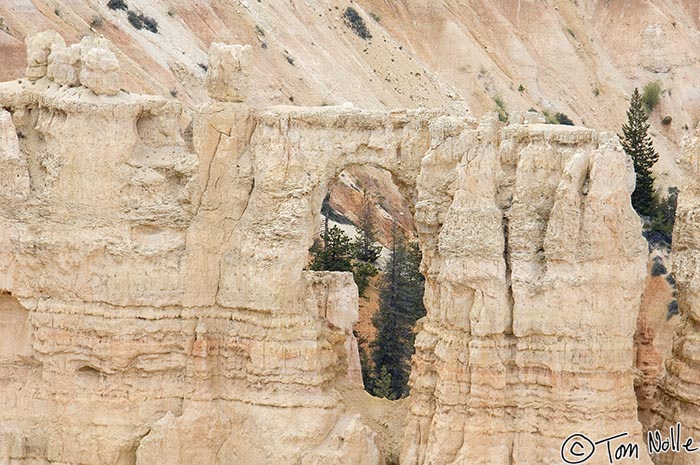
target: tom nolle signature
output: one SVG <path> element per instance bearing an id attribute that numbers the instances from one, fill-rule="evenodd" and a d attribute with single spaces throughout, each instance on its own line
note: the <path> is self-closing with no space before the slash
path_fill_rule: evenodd
<path id="1" fill-rule="evenodd" d="M 561 447 L 561 458 L 565 464 L 582 464 L 589 460 L 597 453 L 606 453 L 609 464 L 613 464 L 624 459 L 631 459 L 638 460 L 640 456 L 640 445 L 635 442 L 627 442 L 623 439 L 629 436 L 629 432 L 624 432 L 600 439 L 595 441 L 581 433 L 575 433 L 566 438 Z M 657 430 L 647 432 L 647 445 L 642 444 L 641 448 L 645 448 L 649 456 L 668 453 L 694 453 L 700 450 L 700 443 L 691 437 L 682 438 L 682 427 L 680 422 L 669 428 L 669 436 L 664 436 Z"/>

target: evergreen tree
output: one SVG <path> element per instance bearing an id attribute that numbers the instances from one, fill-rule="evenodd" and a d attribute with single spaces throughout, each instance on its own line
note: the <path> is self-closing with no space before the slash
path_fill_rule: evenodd
<path id="1" fill-rule="evenodd" d="M 378 312 L 373 316 L 373 323 L 377 330 L 376 338 L 371 345 L 375 372 L 375 394 L 391 398 L 405 397 L 408 393 L 408 379 L 410 371 L 410 358 L 414 351 L 414 328 L 416 320 L 425 315 L 425 309 L 422 302 L 424 285 L 423 278 L 418 269 L 420 261 L 420 251 L 416 245 L 407 245 L 403 236 L 399 234 L 394 226 L 391 254 L 383 278 L 380 290 L 380 304 Z M 381 389 L 376 389 L 376 384 L 389 381 L 391 389 L 391 396 L 380 393 Z"/>
<path id="2" fill-rule="evenodd" d="M 632 205 L 639 215 L 651 216 L 654 212 L 654 180 L 651 168 L 658 160 L 659 154 L 655 151 L 651 138 L 647 132 L 649 128 L 647 117 L 639 91 L 635 88 L 632 95 L 629 108 L 627 112 L 627 123 L 622 126 L 623 135 L 619 136 L 624 150 L 632 158 L 636 175 L 636 186 L 632 196 Z"/>
<path id="3" fill-rule="evenodd" d="M 355 259 L 371 264 L 375 264 L 381 253 L 381 246 L 377 245 L 375 226 L 372 214 L 372 202 L 366 190 L 363 193 L 363 198 L 357 229 L 358 235 L 354 243 L 355 247 Z"/>
<path id="4" fill-rule="evenodd" d="M 322 235 L 322 243 L 315 242 L 310 251 L 314 256 L 309 269 L 316 271 L 353 271 L 352 262 L 354 251 L 351 240 L 343 231 L 336 226 L 326 229 Z"/>
<path id="5" fill-rule="evenodd" d="M 378 274 L 378 269 L 372 264 L 356 260 L 352 262 L 354 280 L 358 288 L 358 295 L 361 297 L 365 297 L 365 292 L 370 283 L 370 279 Z"/>
<path id="6" fill-rule="evenodd" d="M 328 222 L 329 207 L 323 212 L 325 216 L 324 230 L 320 241 L 316 240 L 309 251 L 312 255 L 312 261 L 309 269 L 316 271 L 351 271 L 355 282 L 358 287 L 358 294 L 363 297 L 372 277 L 378 275 L 378 269 L 372 264 L 354 260 L 357 253 L 356 245 L 341 229 L 336 226 L 329 228 Z"/>
<path id="7" fill-rule="evenodd" d="M 370 392 L 375 396 L 378 397 L 386 398 L 390 400 L 394 400 L 398 398 L 393 388 L 392 378 L 386 367 L 387 366 L 382 366 L 377 374 Z"/>

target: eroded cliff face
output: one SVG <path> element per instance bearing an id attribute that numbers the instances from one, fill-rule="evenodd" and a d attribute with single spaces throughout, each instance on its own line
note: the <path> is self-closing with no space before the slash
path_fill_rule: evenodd
<path id="1" fill-rule="evenodd" d="M 669 436 L 669 429 L 678 423 L 682 424 L 681 445 L 688 437 L 695 438 L 691 448 L 697 447 L 697 439 L 700 435 L 700 371 L 698 367 L 700 343 L 700 306 L 698 262 L 700 255 L 700 223 L 697 216 L 700 205 L 700 134 L 696 128 L 694 137 L 685 139 L 679 159 L 687 171 L 689 181 L 684 187 L 679 195 L 677 212 L 673 235 L 673 270 L 676 280 L 677 297 L 681 320 L 674 335 L 672 357 L 666 361 L 665 374 L 659 385 L 653 430 L 658 430 L 664 439 Z M 655 459 L 655 463 L 662 465 L 698 464 L 697 454 L 677 453 L 661 453 Z"/>
<path id="2" fill-rule="evenodd" d="M 559 463 L 562 444 L 568 435 L 581 432 L 595 440 L 626 431 L 641 445 L 632 372 L 632 341 L 645 271 L 646 244 L 640 235 L 641 225 L 628 200 L 634 185 L 633 170 L 617 143 L 589 129 L 517 124 L 496 132 L 493 121 L 484 121 L 477 127 L 470 127 L 458 120 L 440 117 L 431 123 L 431 148 L 424 159 L 418 182 L 417 225 L 423 248 L 427 314 L 416 340 L 410 411 L 403 440 L 403 464 L 514 464 Z M 604 452 L 592 456 L 590 463 L 608 463 Z"/>
<path id="3" fill-rule="evenodd" d="M 24 463 L 101 464 L 381 464 L 384 445 L 345 392 L 357 381 L 358 358 L 351 327 L 357 318 L 357 291 L 349 274 L 307 272 L 305 268 L 326 190 L 344 168 L 369 164 L 388 171 L 413 207 L 424 259 L 427 316 L 419 332 L 401 461 L 409 465 L 464 463 L 524 464 L 557 462 L 562 440 L 580 430 L 595 438 L 625 430 L 639 440 L 632 380 L 632 340 L 645 270 L 646 246 L 629 200 L 635 176 L 618 144 L 589 129 L 521 124 L 501 127 L 492 116 L 477 122 L 425 110 L 381 112 L 342 107 L 252 109 L 245 104 L 250 49 L 213 44 L 207 86 L 212 100 L 197 111 L 191 131 L 180 128 L 180 106 L 171 100 L 111 91 L 113 66 L 103 43 L 86 40 L 65 63 L 63 75 L 77 74 L 77 79 L 60 83 L 48 67 L 73 49 L 49 34 L 37 42 L 32 79 L 0 84 L 0 165 L 4 174 L 0 196 L 0 372 L 0 458 Z M 90 66 L 90 80 L 81 78 L 85 66 Z"/>

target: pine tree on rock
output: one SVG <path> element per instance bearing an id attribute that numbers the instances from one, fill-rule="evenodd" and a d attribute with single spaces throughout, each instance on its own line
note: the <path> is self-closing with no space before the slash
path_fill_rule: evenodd
<path id="1" fill-rule="evenodd" d="M 310 251 L 314 256 L 309 269 L 316 271 L 353 271 L 352 260 L 354 249 L 350 238 L 340 229 L 336 226 L 325 230 L 322 236 L 322 243 L 315 242 Z"/>
<path id="2" fill-rule="evenodd" d="M 639 91 L 636 87 L 632 94 L 629 108 L 627 112 L 627 123 L 622 126 L 623 135 L 619 136 L 624 150 L 628 156 L 632 158 L 636 175 L 636 185 L 632 197 L 632 204 L 637 213 L 641 215 L 650 216 L 654 213 L 655 206 L 654 195 L 654 179 L 651 169 L 658 160 L 659 156 L 653 146 L 651 138 L 648 134 L 649 125 L 647 117 Z"/>
<path id="3" fill-rule="evenodd" d="M 370 197 L 366 190 L 363 193 L 363 199 L 358 224 L 356 227 L 358 235 L 354 243 L 356 251 L 355 256 L 356 259 L 370 264 L 375 264 L 381 253 L 381 246 L 376 245 L 376 233 L 372 211 L 372 203 Z"/>
<path id="4" fill-rule="evenodd" d="M 414 327 L 417 319 L 425 315 L 425 309 L 422 302 L 424 285 L 423 278 L 418 269 L 420 261 L 420 252 L 417 246 L 407 244 L 394 226 L 391 254 L 384 274 L 380 291 L 380 304 L 378 312 L 373 316 L 373 323 L 378 332 L 371 346 L 376 379 L 383 379 L 390 384 L 391 395 L 385 395 L 384 389 L 375 389 L 374 394 L 390 398 L 400 398 L 408 395 L 408 379 L 410 371 L 410 359 L 414 351 Z"/>

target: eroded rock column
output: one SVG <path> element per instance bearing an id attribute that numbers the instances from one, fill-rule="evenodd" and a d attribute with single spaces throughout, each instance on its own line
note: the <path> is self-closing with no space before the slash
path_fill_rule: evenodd
<path id="1" fill-rule="evenodd" d="M 561 463 L 560 448 L 569 434 L 583 432 L 594 441 L 621 432 L 631 433 L 627 440 L 642 443 L 633 388 L 632 345 L 645 270 L 646 250 L 640 223 L 629 202 L 635 179 L 631 164 L 619 146 L 589 129 L 516 124 L 499 131 L 494 121 L 484 120 L 478 128 L 456 119 L 444 118 L 431 122 L 431 145 L 418 180 L 417 224 L 423 249 L 427 316 L 420 324 L 413 366 L 411 405 L 404 436 L 402 463 L 408 465 Z M 587 463 L 609 463 L 606 451 L 601 448 Z M 641 450 L 640 461 L 649 463 Z"/>
<path id="2" fill-rule="evenodd" d="M 657 404 L 654 410 L 656 420 L 651 430 L 659 432 L 660 441 L 654 441 L 657 446 L 670 435 L 670 429 L 681 423 L 680 444 L 684 444 L 688 437 L 694 438 L 692 448 L 697 447 L 700 439 L 700 356 L 700 174 L 700 135 L 697 130 L 694 138 L 684 140 L 681 152 L 680 160 L 686 171 L 688 181 L 679 194 L 673 238 L 673 272 L 676 279 L 677 297 L 681 320 L 674 336 L 672 357 L 665 362 L 666 371 L 657 391 Z M 675 465 L 698 464 L 700 460 L 697 453 L 691 454 L 684 451 L 670 451 L 653 456 L 656 465 Z"/>

